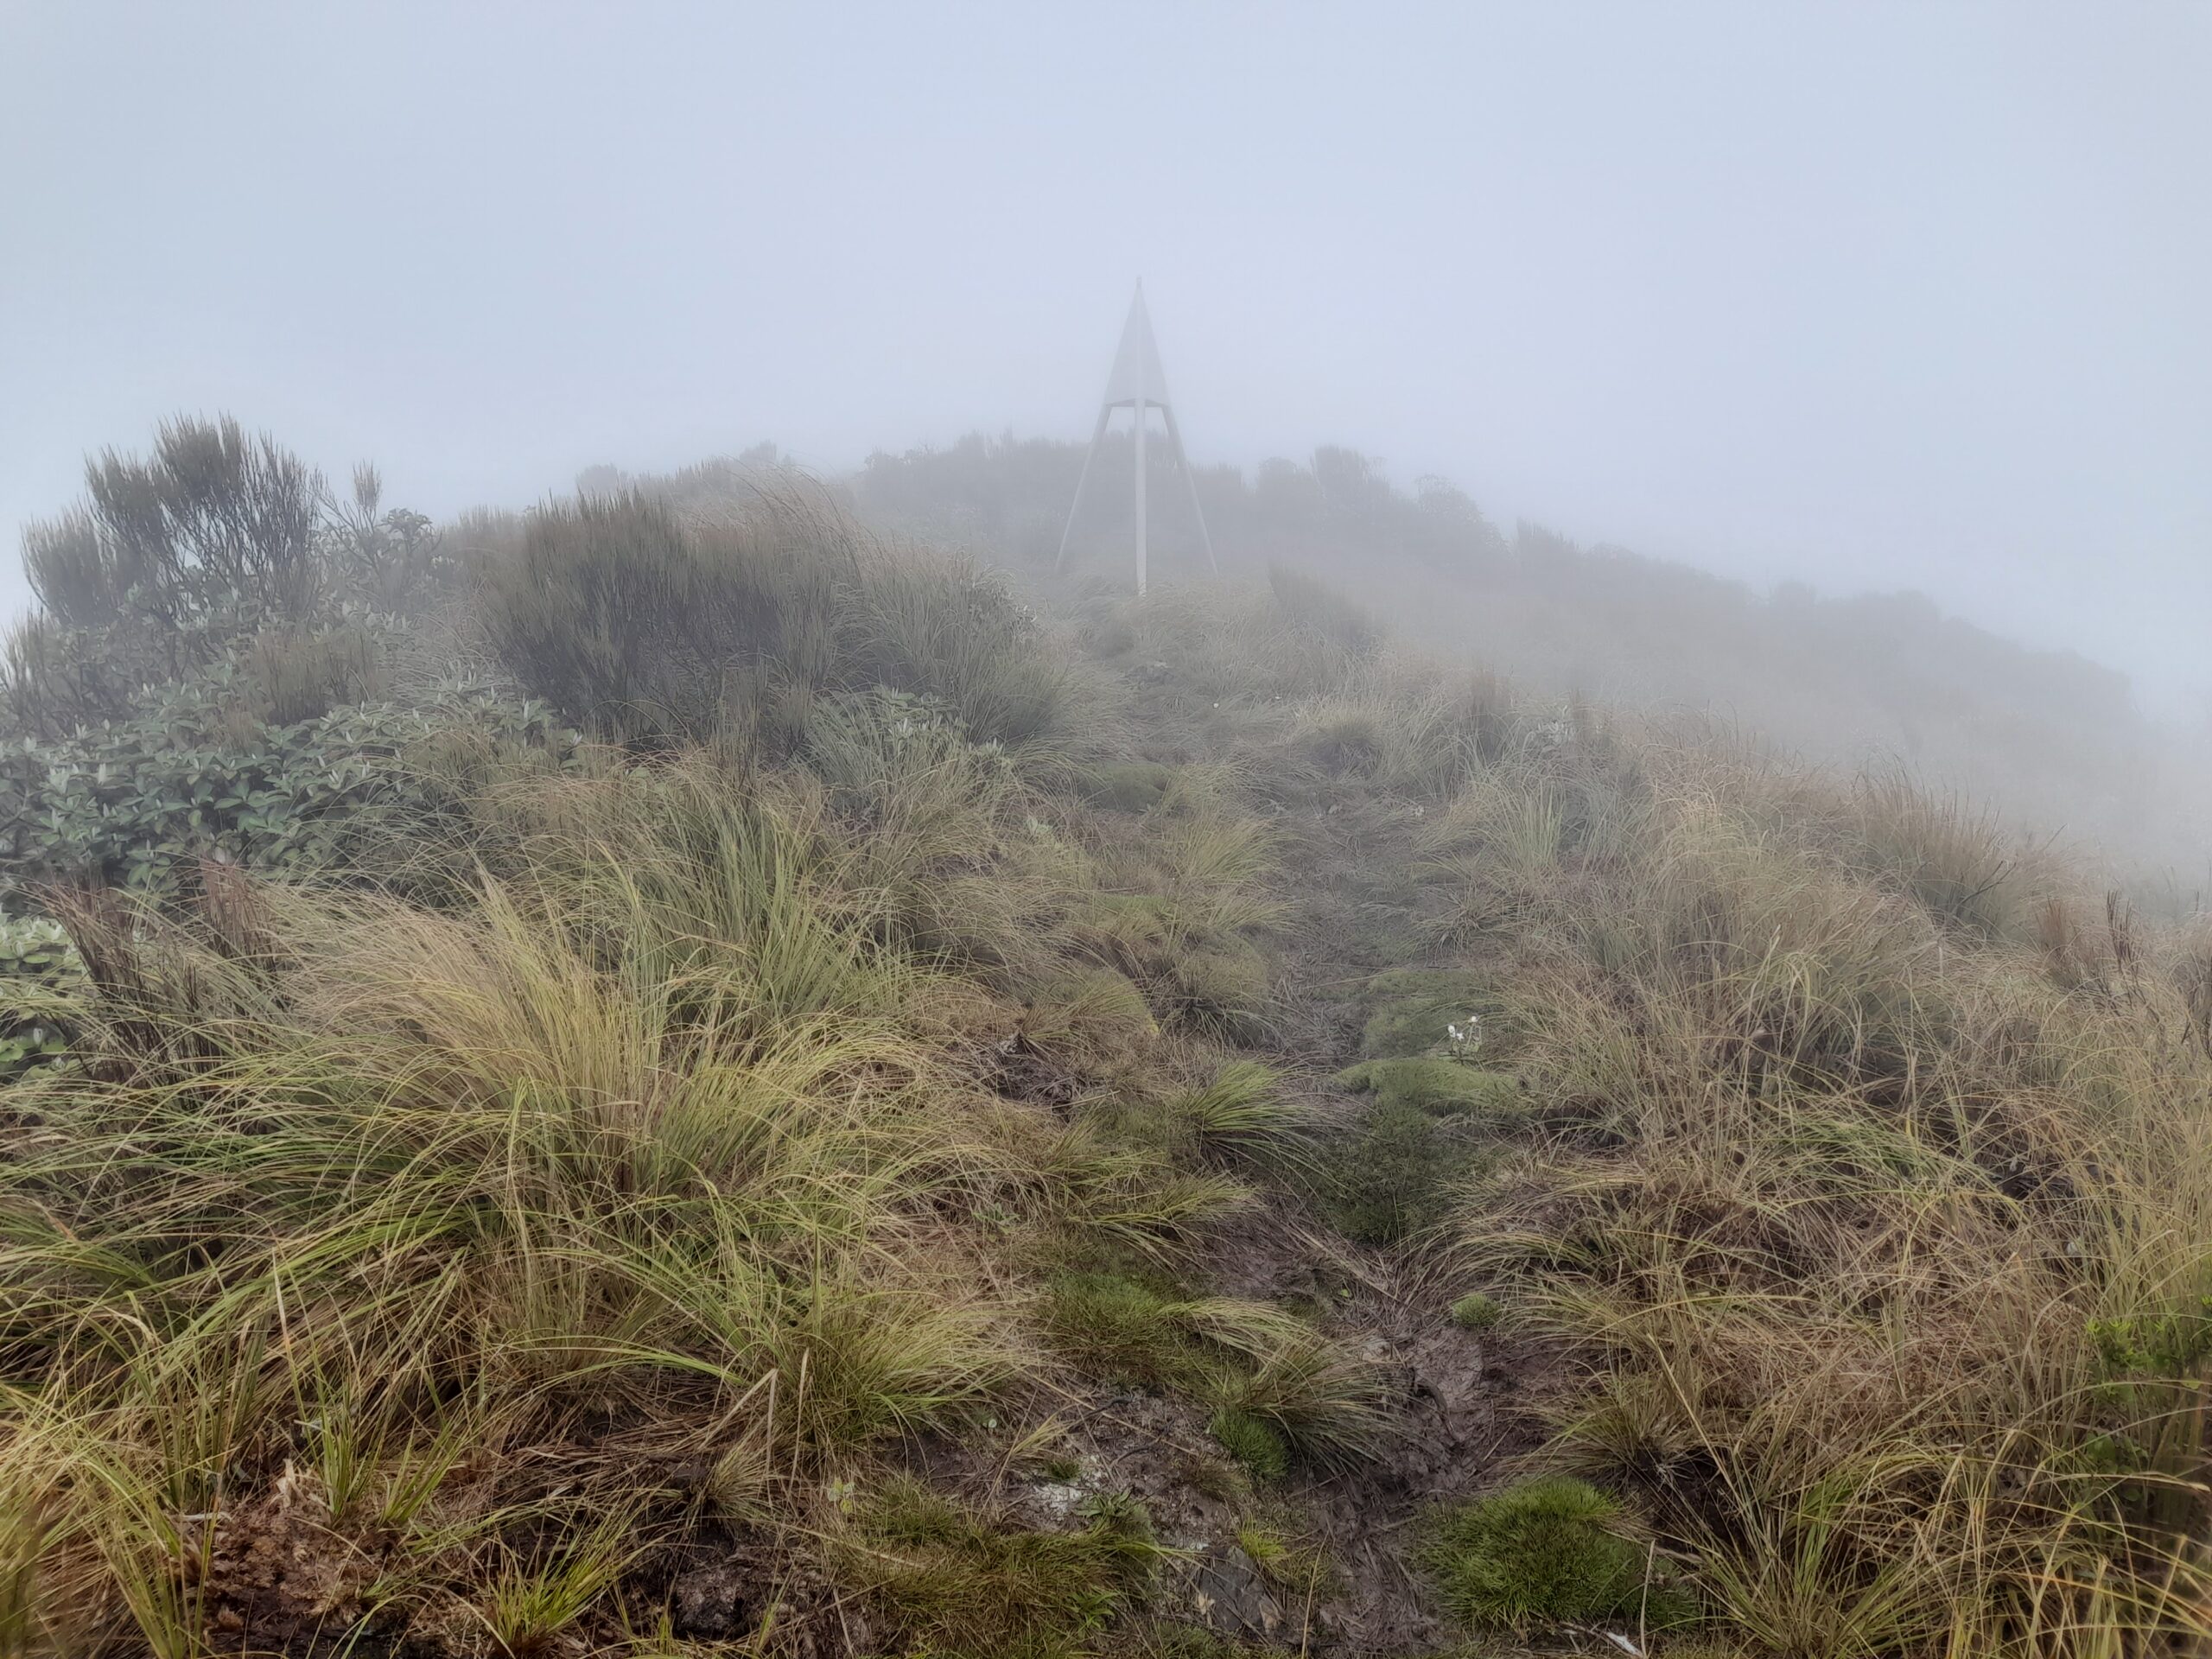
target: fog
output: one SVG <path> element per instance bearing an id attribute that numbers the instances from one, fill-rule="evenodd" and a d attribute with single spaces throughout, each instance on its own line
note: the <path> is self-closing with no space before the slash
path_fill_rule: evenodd
<path id="1" fill-rule="evenodd" d="M 230 409 L 333 472 L 374 456 L 395 498 L 434 512 L 539 498 L 594 462 L 657 468 L 768 438 L 825 472 L 974 429 L 1084 437 L 1135 278 L 1143 277 L 1194 460 L 1243 466 L 1338 442 L 1381 457 L 1396 480 L 1444 474 L 1505 524 L 1520 518 L 1764 583 L 1794 577 L 1827 593 L 1913 587 L 1985 626 L 2123 668 L 2155 709 L 2201 707 L 2212 574 L 2212 338 L 2202 293 L 2212 255 L 2212 10 L 2185 5 L 1240 7 L 205 6 L 16 3 L 0 12 L 0 535 L 68 501 L 86 450 L 137 444 L 173 410 Z M 29 603 L 12 556 L 0 562 L 0 611 Z"/>

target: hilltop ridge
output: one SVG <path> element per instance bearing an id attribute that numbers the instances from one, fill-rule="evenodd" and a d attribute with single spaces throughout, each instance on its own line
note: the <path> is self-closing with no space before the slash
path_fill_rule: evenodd
<path id="1" fill-rule="evenodd" d="M 1706 727 L 1540 692 L 1406 648 L 1365 608 L 1293 566 L 1129 598 L 1080 576 L 1042 593 L 983 562 L 874 532 L 815 483 L 748 462 L 438 528 L 385 502 L 371 469 L 338 505 L 276 444 L 186 420 L 27 549 L 46 610 L 10 642 L 0 768 L 0 1640 L 27 1651 L 1004 1656 L 1630 1652 L 1675 1659 L 2104 1659 L 2212 1644 L 2200 1372 L 2212 1345 L 2212 944 L 2201 924 L 2141 917 L 2098 875 L 1905 779 L 1827 772 Z M 124 537 L 103 500 L 162 502 L 161 534 Z"/>

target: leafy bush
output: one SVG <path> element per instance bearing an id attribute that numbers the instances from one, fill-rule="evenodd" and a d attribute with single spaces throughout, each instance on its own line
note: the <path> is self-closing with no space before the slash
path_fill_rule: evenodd
<path id="1" fill-rule="evenodd" d="M 68 1052 L 68 1027 L 76 995 L 84 988 L 84 969 L 60 923 L 43 918 L 0 918 L 0 1084 L 35 1067 L 63 1058 Z"/>
<path id="2" fill-rule="evenodd" d="M 574 741 L 543 703 L 508 700 L 484 683 L 454 683 L 417 709 L 387 702 L 342 708 L 283 727 L 259 728 L 242 707 L 241 675 L 221 667 L 149 697 L 132 717 L 55 741 L 25 737 L 0 749 L 0 894 L 40 882 L 93 882 L 150 891 L 169 888 L 203 855 L 259 868 L 298 871 L 330 867 L 376 830 L 372 811 L 410 812 L 427 804 L 400 762 L 413 745 L 459 728 L 513 743 L 563 752 Z"/>
<path id="3" fill-rule="evenodd" d="M 455 569 L 426 518 L 402 509 L 381 511 L 381 481 L 372 467 L 357 468 L 352 503 L 333 502 L 318 474 L 265 435 L 251 438 L 229 417 L 181 417 L 162 425 L 149 460 L 128 459 L 111 449 L 86 464 L 86 500 L 55 519 L 26 526 L 23 565 L 41 612 L 11 631 L 0 666 L 0 715 L 10 728 L 52 740 L 105 720 L 126 720 L 149 689 L 180 683 L 265 629 L 299 639 L 330 639 L 335 626 L 420 609 L 450 588 Z M 359 683 L 330 702 L 362 701 L 374 693 Z M 280 714 L 283 724 L 320 709 Z"/>

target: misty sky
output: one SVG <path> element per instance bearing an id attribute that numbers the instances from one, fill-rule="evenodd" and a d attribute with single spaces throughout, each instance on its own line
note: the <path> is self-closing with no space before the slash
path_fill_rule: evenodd
<path id="1" fill-rule="evenodd" d="M 1492 512 L 1764 581 L 1795 575 L 1828 590 L 1917 585 L 1977 621 L 2132 668 L 2160 700 L 2212 688 L 2202 647 L 2212 593 L 2212 4 L 1202 6 L 268 4 L 0 1 L 0 611 L 28 603 L 12 553 L 19 523 L 67 504 L 87 448 L 139 445 L 164 413 L 228 408 L 339 475 L 362 455 L 383 463 L 391 499 L 442 513 L 477 500 L 525 504 L 594 461 L 660 467 L 771 438 L 823 469 L 972 429 L 1084 436 L 1134 278 L 1142 276 L 1194 458 L 1246 463 L 1338 440 L 1382 456 L 1394 477 L 1443 473 Z"/>

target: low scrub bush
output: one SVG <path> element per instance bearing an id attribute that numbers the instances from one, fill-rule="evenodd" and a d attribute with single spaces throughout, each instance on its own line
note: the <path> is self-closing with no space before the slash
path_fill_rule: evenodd
<path id="1" fill-rule="evenodd" d="M 283 727 L 259 724 L 232 677 L 219 669 L 148 697 L 130 718 L 55 741 L 25 737 L 0 751 L 0 899 L 42 882 L 92 882 L 151 892 L 172 891 L 205 858 L 295 873 L 333 869 L 365 856 L 393 876 L 394 836 L 440 808 L 429 776 L 410 768 L 410 756 L 465 734 L 484 742 L 565 754 L 575 741 L 545 704 L 507 699 L 486 684 L 454 683 L 416 707 L 382 702 L 338 708 Z"/>
<path id="2" fill-rule="evenodd" d="M 0 1086 L 35 1067 L 55 1063 L 67 1057 L 76 1002 L 85 988 L 84 967 L 60 923 L 48 918 L 0 918 Z"/>
<path id="3" fill-rule="evenodd" d="M 482 558 L 480 607 L 493 645 L 507 668 L 535 692 L 619 741 L 658 747 L 728 733 L 784 755 L 803 744 L 818 698 L 881 688 L 936 699 L 976 741 L 1001 743 L 1033 759 L 1055 756 L 1076 742 L 1084 714 L 1077 671 L 1046 643 L 1038 623 L 997 581 L 957 562 L 874 542 L 816 497 L 765 491 L 741 511 L 687 519 L 655 495 L 638 492 L 538 510 L 509 544 Z"/>

